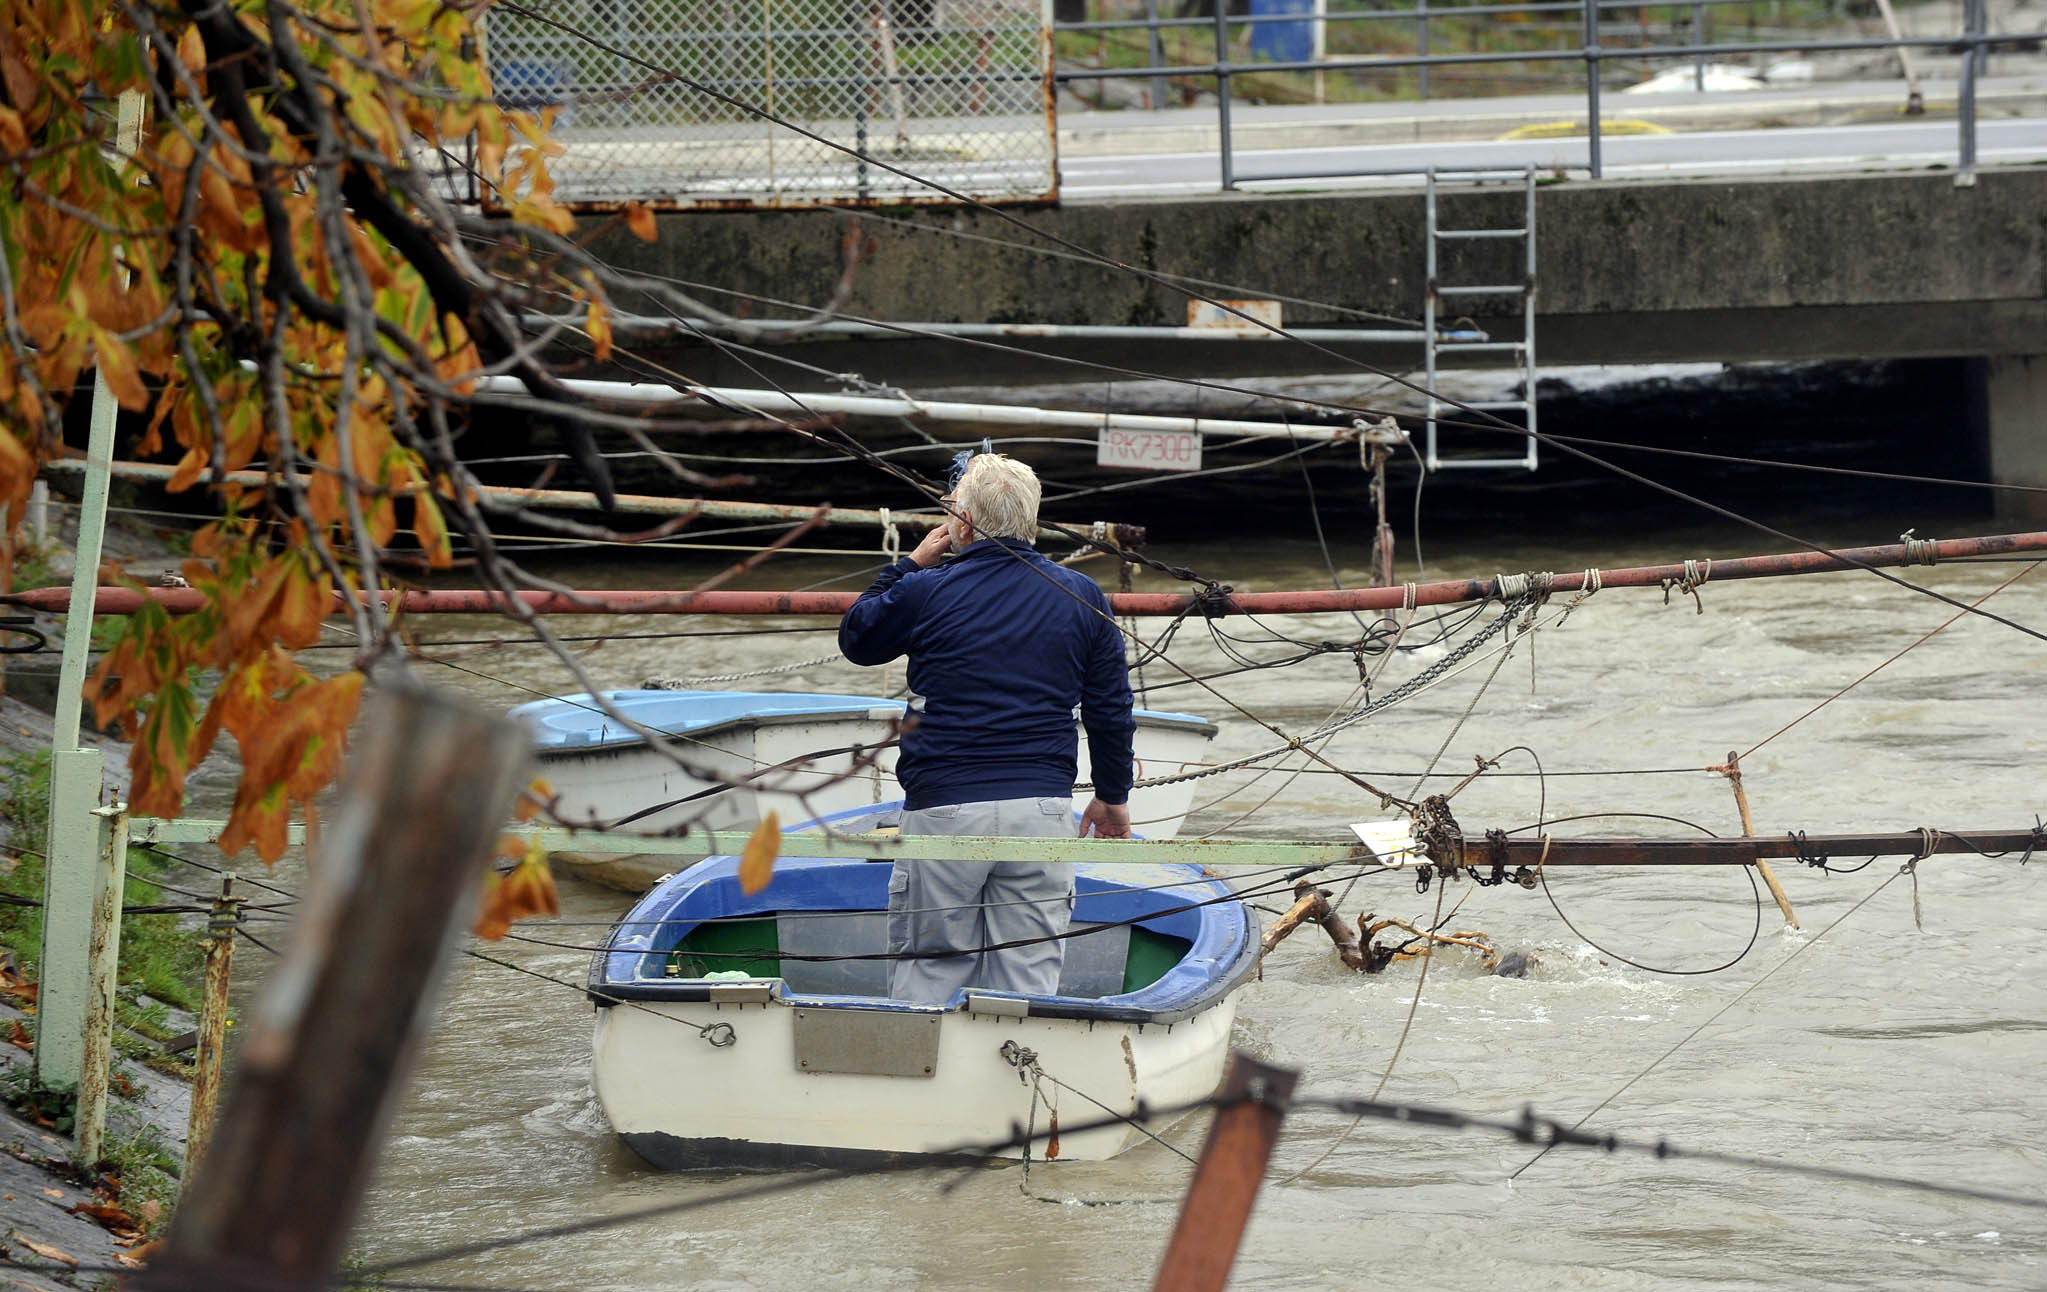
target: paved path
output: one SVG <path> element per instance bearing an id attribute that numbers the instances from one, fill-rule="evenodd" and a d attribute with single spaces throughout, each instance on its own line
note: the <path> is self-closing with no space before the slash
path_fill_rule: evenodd
<path id="1" fill-rule="evenodd" d="M 1957 163 L 1957 125 L 1952 121 L 1923 120 L 1879 125 L 1721 131 L 1660 135 L 1615 135 L 1602 138 L 1603 176 L 1609 178 L 1715 177 L 1796 172 L 1917 169 Z M 1240 151 L 1232 156 L 1239 187 L 1254 189 L 1306 188 L 1412 184 L 1422 167 L 1535 167 L 1583 178 L 1588 162 L 1588 141 L 1582 137 L 1543 140 L 1442 142 Z M 1220 173 L 1216 153 L 1207 150 L 1062 160 L 1062 199 L 1079 200 L 1219 191 Z M 2047 160 L 2047 122 L 2022 119 L 1978 122 L 1977 165 L 2013 164 Z M 1260 181 L 1259 176 L 1319 174 L 1348 171 L 1343 177 Z M 1366 175 L 1358 172 L 1398 170 L 1405 175 Z"/>

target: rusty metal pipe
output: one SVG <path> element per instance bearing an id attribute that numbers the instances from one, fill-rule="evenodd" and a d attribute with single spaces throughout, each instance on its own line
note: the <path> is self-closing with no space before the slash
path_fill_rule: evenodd
<path id="1" fill-rule="evenodd" d="M 1858 858 L 1872 856 L 1916 857 L 1949 854 L 2023 853 L 2044 841 L 2040 830 L 2030 827 L 2013 830 L 1910 831 L 1840 834 L 1791 833 L 1773 836 L 1716 838 L 1564 838 L 1513 837 L 1499 848 L 1479 837 L 1468 837 L 1461 858 L 1430 856 L 1431 863 L 1478 867 L 1494 865 L 1559 867 L 1751 865 L 1772 859 Z"/>
<path id="2" fill-rule="evenodd" d="M 565 595 L 528 590 L 515 594 L 531 611 L 543 614 L 620 614 L 843 615 L 858 595 L 851 592 L 747 591 L 682 592 L 634 590 Z M 1801 552 L 1692 563 L 1715 582 L 1902 565 L 1918 561 L 2047 551 L 2047 532 L 2034 532 L 1845 549 L 1834 552 Z M 1311 613 L 1398 609 L 1410 603 L 1416 606 L 1443 605 L 1499 598 L 1498 578 L 1457 580 L 1392 587 L 1251 593 L 1226 596 L 1206 608 L 1218 613 Z M 439 590 L 377 593 L 385 604 L 395 600 L 406 613 L 498 613 L 508 604 L 503 593 L 481 590 Z M 1603 588 L 1657 586 L 1684 581 L 1689 575 L 1685 562 L 1608 570 L 1559 573 L 1551 577 L 1550 590 L 1565 594 L 1583 589 L 1592 575 Z M 96 614 L 129 614 L 151 599 L 170 613 L 192 613 L 205 603 L 198 590 L 100 587 L 94 606 Z M 1202 610 L 1202 598 L 1183 593 L 1118 593 L 1108 597 L 1113 611 L 1121 616 L 1176 616 Z M 48 588 L 0 596 L 0 603 L 53 612 L 68 603 L 68 589 Z"/>

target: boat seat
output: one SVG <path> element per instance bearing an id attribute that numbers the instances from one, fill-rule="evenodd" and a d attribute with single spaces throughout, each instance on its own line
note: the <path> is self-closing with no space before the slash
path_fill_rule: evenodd
<path id="1" fill-rule="evenodd" d="M 875 953 L 886 949 L 887 917 L 884 912 L 850 912 L 823 917 L 785 913 L 777 917 L 777 945 L 788 955 L 842 955 Z M 1130 928 L 1126 924 L 1067 940 L 1058 995 L 1089 999 L 1122 993 L 1130 947 Z M 779 965 L 788 992 L 801 995 L 853 995 L 882 997 L 888 994 L 888 960 L 813 961 L 784 958 Z"/>

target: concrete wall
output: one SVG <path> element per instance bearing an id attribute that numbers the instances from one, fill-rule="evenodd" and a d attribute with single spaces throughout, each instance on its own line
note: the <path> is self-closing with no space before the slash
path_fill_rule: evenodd
<path id="1" fill-rule="evenodd" d="M 1547 363 L 2033 354 L 2047 334 L 2047 167 L 1984 172 L 1974 188 L 1956 188 L 1947 172 L 1670 183 L 1558 183 L 1538 190 L 1539 351 Z M 1419 317 L 1424 287 L 1422 197 L 1411 192 L 1316 196 L 1233 195 L 1200 199 L 982 211 L 881 211 L 860 221 L 875 248 L 848 301 L 848 312 L 898 320 L 1163 324 L 1184 322 L 1184 298 L 1136 275 L 1060 255 L 1011 219 L 1130 264 L 1406 318 Z M 827 299 L 840 275 L 847 212 L 663 215 L 660 242 L 648 246 L 617 230 L 599 239 L 600 253 L 624 266 L 810 304 Z M 1133 366 L 1272 372 L 1327 370 L 1341 365 L 1296 345 L 1136 346 L 1122 355 Z M 889 345 L 843 347 L 832 355 L 854 365 L 864 355 L 893 381 L 932 376 L 930 369 L 985 367 L 960 351 Z M 1505 191 L 1454 199 L 1444 222 L 1515 223 L 1522 196 Z M 1448 267 L 1444 281 L 1495 281 L 1502 271 L 1520 279 L 1505 244 L 1465 244 L 1484 261 Z M 1481 322 L 1511 334 L 1511 301 L 1471 309 Z M 1289 322 L 1337 322 L 1329 311 L 1289 308 Z M 1016 375 L 1000 356 L 984 361 Z"/>
<path id="2" fill-rule="evenodd" d="M 1987 435 L 1992 479 L 1999 483 L 2047 487 L 2047 354 L 1991 356 L 1973 365 L 1980 384 L 1977 405 L 1981 431 Z M 1996 510 L 2001 520 L 2036 522 L 2047 520 L 2047 494 L 2000 493 Z M 2035 344 L 2047 344 L 2047 335 L 2036 336 Z"/>

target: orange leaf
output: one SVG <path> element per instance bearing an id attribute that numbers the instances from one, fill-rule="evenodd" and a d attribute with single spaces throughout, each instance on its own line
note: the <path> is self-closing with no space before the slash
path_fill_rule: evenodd
<path id="1" fill-rule="evenodd" d="M 493 941 L 502 938 L 514 921 L 538 916 L 558 914 L 559 908 L 555 885 L 543 851 L 531 842 L 509 837 L 500 840 L 500 853 L 508 843 L 523 857 L 510 871 L 501 874 L 493 870 L 486 875 L 484 890 L 472 931 L 477 937 Z"/>
<path id="2" fill-rule="evenodd" d="M 658 236 L 655 217 L 651 209 L 642 202 L 628 203 L 625 214 L 628 227 L 632 233 L 643 241 L 650 243 L 656 242 Z"/>
<path id="3" fill-rule="evenodd" d="M 511 919 L 506 909 L 504 880 L 494 870 L 486 873 L 484 889 L 472 927 L 473 935 L 492 942 L 501 939 L 509 930 Z"/>
<path id="4" fill-rule="evenodd" d="M 505 878 L 505 890 L 508 906 L 514 919 L 545 915 L 551 916 L 559 913 L 558 899 L 551 872 L 542 853 L 535 849 L 529 849 L 527 855 Z"/>
<path id="5" fill-rule="evenodd" d="M 4 148 L 7 155 L 16 156 L 27 152 L 29 148 L 28 138 L 20 114 L 10 107 L 0 106 L 0 148 Z"/>
<path id="6" fill-rule="evenodd" d="M 180 61 L 193 71 L 201 71 L 206 65 L 205 48 L 198 26 L 195 24 L 188 27 L 178 41 L 177 52 Z"/>
<path id="7" fill-rule="evenodd" d="M 381 496 L 370 507 L 366 520 L 371 541 L 379 548 L 388 548 L 398 529 L 395 501 L 388 496 Z"/>
<path id="8" fill-rule="evenodd" d="M 448 568 L 452 563 L 450 536 L 444 516 L 436 500 L 429 494 L 422 492 L 413 496 L 414 534 L 425 555 L 430 568 Z"/>
<path id="9" fill-rule="evenodd" d="M 94 328 L 94 350 L 98 370 L 120 407 L 132 412 L 140 412 L 147 406 L 148 396 L 142 383 L 133 350 L 104 329 Z"/>
<path id="10" fill-rule="evenodd" d="M 275 613 L 269 626 L 277 641 L 287 648 L 296 649 L 311 645 L 319 639 L 322 623 L 334 606 L 329 577 L 324 572 L 314 578 L 302 561 L 292 560 L 279 589 Z"/>
<path id="11" fill-rule="evenodd" d="M 74 1267 L 79 1264 L 79 1259 L 57 1248 L 17 1235 L 16 1239 L 29 1250 L 47 1259 L 57 1261 Z"/>
<path id="12" fill-rule="evenodd" d="M 599 363 L 608 361 L 612 351 L 613 335 L 610 310 L 600 301 L 592 300 L 588 307 L 585 331 L 592 341 L 594 356 Z"/>
<path id="13" fill-rule="evenodd" d="M 19 438 L 9 430 L 0 426 L 0 500 L 19 501 L 11 511 L 14 516 L 22 514 L 37 468 L 32 456 Z"/>
<path id="14" fill-rule="evenodd" d="M 166 486 L 168 492 L 180 492 L 194 485 L 210 465 L 209 455 L 196 445 L 188 450 L 178 464 Z"/>
<path id="15" fill-rule="evenodd" d="M 520 793 L 515 801 L 514 810 L 515 820 L 522 823 L 533 820 L 548 807 L 554 796 L 551 786 L 545 779 L 535 777 Z"/>
<path id="16" fill-rule="evenodd" d="M 780 846 L 780 829 L 777 812 L 770 811 L 756 828 L 743 851 L 737 873 L 742 892 L 750 896 L 763 890 L 771 881 Z"/>

